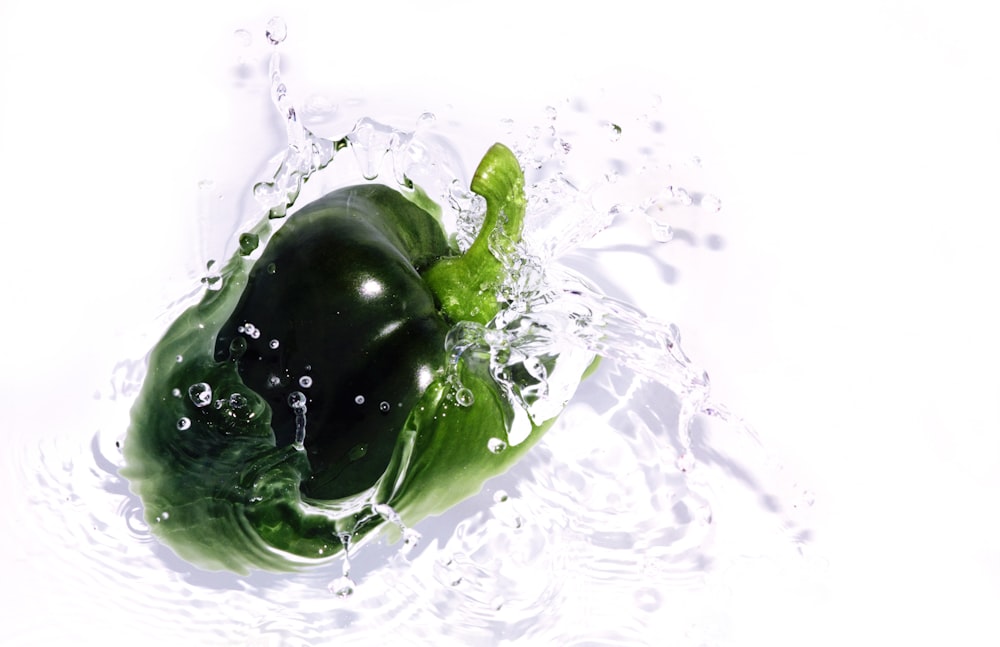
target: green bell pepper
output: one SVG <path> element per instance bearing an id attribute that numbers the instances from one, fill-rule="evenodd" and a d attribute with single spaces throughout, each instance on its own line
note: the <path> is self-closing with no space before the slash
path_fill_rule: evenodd
<path id="1" fill-rule="evenodd" d="M 518 161 L 499 143 L 489 150 L 476 172 L 470 188 L 487 200 L 483 225 L 471 247 L 462 255 L 449 244 L 433 203 L 418 191 L 409 196 L 377 183 L 338 189 L 297 212 L 271 237 L 255 262 L 251 260 L 260 230 L 241 237 L 242 250 L 226 266 L 220 284 L 176 320 L 150 354 L 148 374 L 132 411 L 122 472 L 144 503 L 146 518 L 157 535 L 184 559 L 206 568 L 246 572 L 251 568 L 286 570 L 332 557 L 385 523 L 387 505 L 409 526 L 478 492 L 486 480 L 505 471 L 533 445 L 554 420 L 534 421 L 524 441 L 509 438 L 517 406 L 491 373 L 488 353 L 474 350 L 457 356 L 445 349 L 447 336 L 458 322 L 489 323 L 504 307 L 497 295 L 506 270 L 494 253 L 510 253 L 520 237 L 525 210 L 524 179 Z"/>

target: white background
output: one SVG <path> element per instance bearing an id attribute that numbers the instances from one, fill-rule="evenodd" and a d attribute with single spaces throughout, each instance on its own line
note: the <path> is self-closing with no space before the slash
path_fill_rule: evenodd
<path id="1" fill-rule="evenodd" d="M 814 635 L 779 632 L 789 644 L 998 644 L 1000 635 L 991 619 L 1000 601 L 1000 537 L 994 496 L 1000 488 L 1000 421 L 996 237 L 1000 99 L 995 17 L 975 2 L 717 2 L 615 3 L 599 8 L 547 2 L 459 3 L 232 3 L 40 3 L 0 2 L 0 176 L 4 207 L 2 322 L 4 431 L 58 429 L 87 415 L 95 384 L 106 377 L 112 341 L 151 320 L 169 297 L 156 285 L 189 241 L 171 225 L 194 205 L 197 183 L 221 164 L 244 163 L 239 144 L 240 109 L 221 85 L 229 77 L 235 28 L 260 29 L 269 15 L 283 15 L 304 64 L 288 73 L 385 94 L 446 96 L 459 105 L 534 109 L 572 94 L 618 89 L 658 91 L 690 133 L 691 144 L 711 165 L 715 192 L 723 198 L 724 252 L 685 276 L 684 311 L 678 317 L 689 353 L 710 369 L 718 397 L 753 424 L 767 446 L 816 493 L 815 551 L 828 565 L 826 589 L 791 625 Z M 5 618 L 52 623 L 59 612 L 4 585 Z M 638 290 L 642 306 L 657 315 L 657 285 Z"/>

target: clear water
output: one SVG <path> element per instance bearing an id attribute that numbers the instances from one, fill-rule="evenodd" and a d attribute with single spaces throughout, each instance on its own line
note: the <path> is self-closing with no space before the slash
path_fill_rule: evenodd
<path id="1" fill-rule="evenodd" d="M 808 582 L 808 490 L 789 480 L 744 424 L 712 398 L 708 375 L 683 353 L 677 327 L 651 320 L 622 300 L 603 295 L 626 293 L 605 263 L 610 254 L 675 243 L 685 235 L 671 224 L 687 209 L 710 215 L 723 207 L 718 197 L 681 182 L 701 165 L 695 157 L 675 163 L 656 137 L 655 99 L 644 114 L 598 119 L 579 103 L 544 107 L 535 122 L 508 121 L 500 126 L 526 168 L 529 185 L 529 227 L 506 289 L 518 308 L 492 328 L 462 332 L 457 342 L 489 345 L 501 379 L 504 367 L 552 352 L 605 355 L 609 360 L 579 388 L 559 422 L 525 460 L 459 507 L 404 532 L 404 543 L 382 539 L 328 565 L 297 574 L 255 573 L 247 577 L 201 571 L 179 559 L 149 533 L 138 501 L 117 473 L 128 409 L 146 370 L 140 351 L 119 362 L 107 385 L 95 387 L 102 410 L 97 433 L 40 437 L 25 453 L 8 457 L 12 471 L 35 485 L 15 513 L 40 524 L 40 538 L 27 541 L 26 559 L 45 561 L 44 572 L 60 580 L 60 595 L 106 596 L 120 606 L 121 623 L 111 634 L 184 637 L 201 644 L 322 645 L 350 638 L 415 644 L 728 645 L 741 604 L 757 595 L 748 580 L 794 589 Z M 268 58 L 267 85 L 288 139 L 230 227 L 213 221 L 201 237 L 201 268 L 187 292 L 132 342 L 151 344 L 171 319 L 216 282 L 212 272 L 266 213 L 279 216 L 293 203 L 362 177 L 419 185 L 446 208 L 446 221 L 466 244 L 483 207 L 467 190 L 469 173 L 456 142 L 462 132 L 430 113 L 419 114 L 407 130 L 366 117 L 364 104 L 342 106 L 315 96 L 299 107 L 282 80 L 278 52 Z M 573 385 L 544 374 L 542 392 L 529 400 L 540 416 L 569 396 Z M 284 24 L 268 22 L 264 42 L 278 49 L 284 39 Z M 645 128 L 642 146 L 624 150 L 630 126 Z M 243 29 L 235 35 L 241 47 L 261 40 Z M 37 626 L 24 640 L 43 641 L 49 629 Z"/>

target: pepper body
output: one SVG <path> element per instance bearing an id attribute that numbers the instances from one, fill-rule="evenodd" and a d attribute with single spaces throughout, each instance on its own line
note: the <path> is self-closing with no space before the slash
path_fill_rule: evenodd
<path id="1" fill-rule="evenodd" d="M 465 255 L 450 248 L 439 220 L 411 198 L 385 186 L 370 184 L 338 190 L 296 212 L 270 239 L 256 262 L 237 254 L 225 268 L 221 285 L 181 315 L 150 354 L 148 375 L 133 409 L 122 472 L 143 500 L 148 523 L 180 556 L 205 568 L 245 572 L 251 568 L 288 571 L 339 553 L 348 537 L 356 543 L 384 523 L 373 506 L 389 504 L 409 526 L 476 493 L 487 479 L 505 471 L 539 439 L 555 419 L 534 424 L 525 440 L 509 442 L 517 408 L 494 380 L 486 352 L 469 352 L 455 365 L 444 348 L 447 332 L 462 320 L 485 324 L 502 308 L 496 297 L 504 268 L 486 244 L 496 233 L 511 244 L 519 238 L 524 212 L 523 176 L 513 153 L 499 145 L 492 147 L 477 170 L 471 187 L 488 201 L 482 232 Z M 464 403 L 456 399 L 456 383 L 465 391 Z"/>

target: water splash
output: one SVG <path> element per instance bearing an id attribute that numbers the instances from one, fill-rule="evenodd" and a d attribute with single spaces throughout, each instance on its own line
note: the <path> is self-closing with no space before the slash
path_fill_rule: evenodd
<path id="1" fill-rule="evenodd" d="M 637 175 L 625 167 L 608 169 L 593 182 L 567 167 L 587 142 L 558 127 L 576 112 L 571 108 L 549 106 L 542 127 L 530 127 L 518 152 L 525 166 L 536 171 L 528 190 L 531 222 L 521 260 L 509 258 L 510 280 L 504 288 L 510 314 L 468 334 L 466 352 L 488 352 L 497 379 L 511 384 L 514 371 L 532 376 L 536 387 L 509 394 L 540 418 L 569 395 L 558 371 L 549 372 L 546 359 L 556 350 L 586 357 L 595 352 L 611 359 L 589 380 L 541 445 L 507 475 L 489 484 L 483 494 L 420 529 L 425 539 L 400 562 L 398 545 L 379 540 L 359 551 L 347 536 L 336 600 L 316 595 L 330 579 L 328 570 L 280 575 L 258 572 L 245 577 L 194 570 L 153 538 L 141 515 L 141 504 L 117 474 L 122 424 L 110 424 L 87 448 L 45 443 L 15 468 L 39 488 L 25 505 L 42 514 L 43 540 L 30 548 L 34 559 L 51 561 L 50 578 L 82 592 L 109 592 L 122 602 L 123 622 L 141 618 L 142 631 L 176 635 L 179 626 L 198 643 L 208 635 L 226 643 L 322 644 L 346 630 L 393 643 L 404 630 L 409 641 L 461 644 L 507 641 L 568 644 L 598 635 L 615 644 L 646 644 L 650 635 L 672 644 L 696 644 L 691 636 L 715 636 L 720 606 L 729 605 L 724 572 L 750 554 L 771 554 L 740 537 L 727 543 L 726 534 L 740 534 L 720 499 L 727 486 L 755 499 L 783 499 L 784 487 L 766 479 L 767 463 L 750 437 L 725 426 L 714 442 L 711 424 L 731 418 L 738 431 L 742 423 L 711 399 L 707 375 L 684 355 L 676 327 L 648 321 L 636 308 L 605 296 L 558 260 L 611 226 L 650 215 L 669 225 L 674 210 L 692 206 L 714 214 L 711 199 L 686 189 L 691 205 L 660 188 L 679 184 L 662 181 L 630 198 L 601 205 L 598 194 L 607 189 L 623 190 Z M 298 198 L 305 180 L 334 162 L 344 148 L 353 149 L 348 159 L 403 187 L 421 186 L 455 217 L 458 244 L 478 226 L 483 200 L 462 188 L 461 172 L 427 136 L 441 120 L 420 116 L 412 133 L 363 118 L 340 139 L 319 138 L 305 127 L 281 75 L 277 49 L 286 35 L 269 23 L 271 98 L 288 132 L 288 147 L 277 157 L 273 174 L 253 189 L 265 213 L 280 219 Z M 142 360 L 121 361 L 102 397 L 121 410 L 134 396 L 145 370 Z M 636 125 L 620 118 L 594 122 L 598 131 L 620 122 L 620 131 L 600 133 L 611 145 L 624 146 Z M 782 513 L 767 517 L 779 542 L 805 532 Z M 231 393 L 217 398 L 206 383 L 202 392 L 172 394 L 232 408 Z M 409 529 L 395 524 L 391 512 L 372 508 L 360 514 L 378 514 L 402 534 L 405 548 Z M 270 227 L 241 233 L 256 236 L 256 249 L 241 245 L 251 255 L 266 244 Z M 170 320 L 183 304 L 177 303 L 163 317 Z M 85 554 L 86 563 L 68 559 Z"/>

